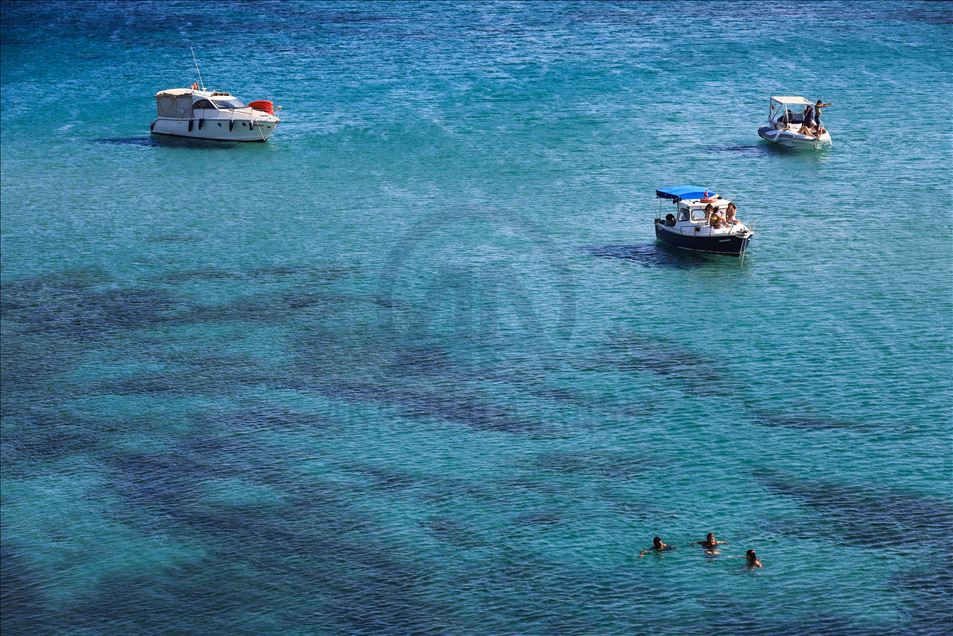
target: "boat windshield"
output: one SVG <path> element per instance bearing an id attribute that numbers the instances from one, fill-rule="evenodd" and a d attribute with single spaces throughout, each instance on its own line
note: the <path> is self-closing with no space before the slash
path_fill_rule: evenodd
<path id="1" fill-rule="evenodd" d="M 696 208 L 692 210 L 691 217 L 693 221 L 700 221 L 706 219 L 706 213 L 704 208 Z"/>
<path id="2" fill-rule="evenodd" d="M 244 104 L 238 99 L 233 97 L 227 98 L 216 98 L 212 100 L 216 106 L 220 109 L 234 109 L 243 108 Z"/>
<path id="3" fill-rule="evenodd" d="M 774 115 L 773 120 L 776 121 L 786 121 L 790 123 L 802 124 L 804 120 L 804 114 L 803 109 L 793 109 L 789 108 L 779 108 Z"/>

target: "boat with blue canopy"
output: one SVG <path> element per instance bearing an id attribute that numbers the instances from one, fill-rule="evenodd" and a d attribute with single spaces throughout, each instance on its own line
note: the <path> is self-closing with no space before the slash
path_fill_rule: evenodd
<path id="1" fill-rule="evenodd" d="M 691 185 L 657 187 L 656 196 L 660 201 L 658 213 L 655 220 L 655 231 L 657 239 L 665 244 L 681 249 L 734 256 L 743 256 L 754 231 L 737 218 L 735 203 L 721 196 L 714 189 Z M 672 212 L 662 215 L 662 199 L 670 201 L 677 208 Z"/>
<path id="2" fill-rule="evenodd" d="M 718 197 L 717 193 L 712 189 L 699 186 L 689 185 L 683 185 L 681 186 L 667 186 L 656 190 L 656 194 L 657 198 L 663 198 L 678 201 L 684 199 L 701 199 L 707 197 Z"/>

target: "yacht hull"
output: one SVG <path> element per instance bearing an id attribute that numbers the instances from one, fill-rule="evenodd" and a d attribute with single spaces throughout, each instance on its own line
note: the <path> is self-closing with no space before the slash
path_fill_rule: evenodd
<path id="1" fill-rule="evenodd" d="M 732 256 L 739 256 L 744 253 L 753 233 L 735 234 L 705 235 L 701 236 L 677 232 L 667 226 L 660 220 L 656 220 L 655 231 L 657 239 L 663 243 L 681 249 Z"/>
<path id="2" fill-rule="evenodd" d="M 277 126 L 277 122 L 242 120 L 214 119 L 189 119 L 157 118 L 151 126 L 151 133 L 157 135 L 165 135 L 196 139 L 239 142 L 265 142 Z"/>

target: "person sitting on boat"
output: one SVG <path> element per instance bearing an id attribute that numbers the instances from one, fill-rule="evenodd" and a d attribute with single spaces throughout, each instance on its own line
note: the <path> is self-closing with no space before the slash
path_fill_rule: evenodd
<path id="1" fill-rule="evenodd" d="M 192 83 L 191 88 L 193 90 L 199 90 L 199 85 L 197 81 L 196 81 Z"/>
<path id="2" fill-rule="evenodd" d="M 824 103 L 820 100 L 817 100 L 814 109 L 815 137 L 818 137 L 826 132 L 823 128 L 821 122 L 821 110 L 831 106 L 831 103 Z"/>
<path id="3" fill-rule="evenodd" d="M 733 225 L 739 222 L 736 218 L 736 205 L 732 202 L 728 204 L 726 212 L 726 224 Z"/>
<path id="4" fill-rule="evenodd" d="M 786 130 L 789 123 L 793 123 L 793 114 L 791 110 L 786 107 L 784 113 L 777 121 L 777 130 Z"/>
<path id="5" fill-rule="evenodd" d="M 814 111 L 813 106 L 809 105 L 804 108 L 803 121 L 801 128 L 798 130 L 798 134 L 807 135 L 814 135 Z"/>
<path id="6" fill-rule="evenodd" d="M 710 217 L 709 221 L 712 228 L 718 229 L 723 227 L 724 221 L 724 217 L 721 215 L 719 207 L 715 207 Z"/>
<path id="7" fill-rule="evenodd" d="M 711 216 L 713 212 L 717 209 L 709 202 L 704 209 L 706 222 L 710 223 Z"/>

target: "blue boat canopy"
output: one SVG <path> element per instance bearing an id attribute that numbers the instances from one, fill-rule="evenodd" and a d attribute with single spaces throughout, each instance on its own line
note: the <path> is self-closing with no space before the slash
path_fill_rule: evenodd
<path id="1" fill-rule="evenodd" d="M 668 186 L 657 189 L 656 194 L 657 198 L 662 198 L 671 199 L 677 201 L 684 199 L 699 199 L 703 198 L 707 195 L 712 197 L 717 194 L 714 189 L 691 185 L 683 185 L 679 186 Z"/>

